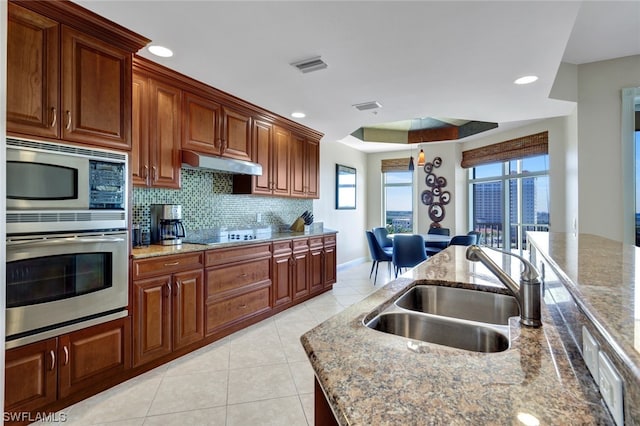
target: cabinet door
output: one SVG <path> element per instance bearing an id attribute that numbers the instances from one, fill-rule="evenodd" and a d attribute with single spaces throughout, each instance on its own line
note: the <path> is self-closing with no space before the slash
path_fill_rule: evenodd
<path id="1" fill-rule="evenodd" d="M 212 101 L 184 91 L 183 96 L 183 115 L 184 119 L 183 126 L 182 148 L 193 150 L 198 152 L 219 155 L 221 148 L 220 124 L 221 116 L 221 108 L 219 104 Z"/>
<path id="2" fill-rule="evenodd" d="M 202 268 L 198 270 L 176 273 L 173 278 L 174 283 L 173 288 L 173 348 L 174 350 L 192 343 L 202 340 L 204 336 L 204 281 Z"/>
<path id="3" fill-rule="evenodd" d="M 130 318 L 127 317 L 81 330 L 59 337 L 58 351 L 59 365 L 59 376 L 58 381 L 59 397 L 63 398 L 73 393 L 91 386 L 104 386 L 106 381 L 131 367 L 130 343 L 131 339 L 130 330 Z"/>
<path id="4" fill-rule="evenodd" d="M 170 297 L 172 290 L 171 276 L 164 276 L 145 280 L 134 281 L 133 290 L 133 340 L 134 344 L 133 353 L 133 361 L 135 367 L 171 352 L 171 301 Z"/>
<path id="5" fill-rule="evenodd" d="M 181 90 L 150 78 L 149 82 L 150 96 L 150 114 L 149 119 L 150 123 L 149 136 L 151 143 L 151 183 L 153 187 L 180 188 L 180 170 L 181 162 L 179 150 L 180 148 Z"/>
<path id="6" fill-rule="evenodd" d="M 84 143 L 89 143 L 116 149 L 131 150 L 131 124 L 132 54 L 68 27 L 62 25 L 62 85 L 61 89 L 62 103 L 62 139 Z"/>
<path id="7" fill-rule="evenodd" d="M 282 195 L 289 195 L 290 193 L 289 183 L 290 163 L 290 132 L 287 130 L 274 125 L 272 161 L 273 160 L 272 172 L 273 190 L 273 194 Z"/>
<path id="8" fill-rule="evenodd" d="M 145 186 L 149 185 L 149 178 L 150 174 L 149 169 L 150 160 L 149 151 L 149 133 L 148 78 L 135 74 L 133 75 L 132 98 L 132 140 L 131 163 L 130 167 L 132 176 L 133 185 L 140 186 Z"/>
<path id="9" fill-rule="evenodd" d="M 312 293 L 322 290 L 324 286 L 323 259 L 324 255 L 322 246 L 318 247 L 312 247 L 310 251 L 309 268 L 309 291 Z"/>
<path id="10" fill-rule="evenodd" d="M 336 282 L 336 245 L 326 246 L 325 244 L 324 251 L 324 286 L 328 287 Z"/>
<path id="11" fill-rule="evenodd" d="M 305 183 L 304 185 L 307 198 L 319 198 L 319 141 L 315 140 L 306 140 L 306 149 L 305 156 L 306 160 L 305 164 L 306 166 L 304 174 Z"/>
<path id="12" fill-rule="evenodd" d="M 59 107 L 59 24 L 39 14 L 9 3 L 8 8 L 7 51 L 6 120 L 7 131 L 54 138 L 59 137 L 60 112 Z"/>
<path id="13" fill-rule="evenodd" d="M 253 120 L 253 140 L 254 158 L 252 160 L 262 165 L 262 175 L 254 177 L 253 193 L 260 194 L 271 194 L 272 180 L 271 166 L 272 162 L 272 125 L 258 120 Z"/>
<path id="14" fill-rule="evenodd" d="M 57 366 L 59 361 L 57 355 L 57 339 L 54 338 L 13 349 L 7 350 L 5 364 L 5 400 L 4 405 L 5 411 L 22 412 L 36 410 L 56 400 Z"/>
<path id="15" fill-rule="evenodd" d="M 223 106 L 223 116 L 224 118 L 221 155 L 225 157 L 233 158 L 247 161 L 251 161 L 251 117 Z"/>
<path id="16" fill-rule="evenodd" d="M 306 197 L 306 186 L 305 177 L 306 169 L 305 165 L 306 161 L 305 154 L 306 139 L 304 137 L 293 134 L 291 140 L 290 150 L 291 154 L 290 176 L 291 182 L 291 196 Z"/>
<path id="17" fill-rule="evenodd" d="M 292 273 L 293 299 L 295 300 L 308 295 L 310 290 L 309 285 L 309 251 L 302 252 L 294 252 L 293 257 Z"/>
<path id="18" fill-rule="evenodd" d="M 272 280 L 274 301 L 273 303 L 274 307 L 289 304 L 292 300 L 291 275 L 291 253 L 275 256 L 273 258 Z"/>

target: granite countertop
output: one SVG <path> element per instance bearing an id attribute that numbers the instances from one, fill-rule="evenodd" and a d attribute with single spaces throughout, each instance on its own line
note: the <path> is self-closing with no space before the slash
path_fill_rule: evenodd
<path id="1" fill-rule="evenodd" d="M 574 369 L 559 332 L 543 302 L 542 309 L 543 328 L 534 329 L 521 327 L 517 317 L 510 319 L 511 347 L 503 352 L 489 354 L 466 351 L 412 340 L 372 330 L 363 325 L 363 320 L 389 306 L 405 289 L 418 284 L 443 285 L 504 293 L 508 292 L 482 264 L 466 261 L 465 248 L 455 246 L 443 251 L 361 301 L 304 334 L 301 340 L 320 384 L 339 423 L 344 425 L 397 424 L 524 424 L 519 416 L 533 416 L 542 424 L 607 424 L 613 421 L 602 404 L 594 383 L 583 369 Z M 519 265 L 510 273 L 517 278 Z M 503 262 L 503 266 L 513 258 L 505 256 Z"/>
<path id="2" fill-rule="evenodd" d="M 152 244 L 144 247 L 134 248 L 131 251 L 131 257 L 134 259 L 140 259 L 153 257 L 170 255 L 221 248 L 239 246 L 250 244 L 256 244 L 290 239 L 321 236 L 334 234 L 338 231 L 324 228 L 324 231 L 307 233 L 301 232 L 273 232 L 269 238 L 259 240 L 237 241 L 218 243 L 209 245 L 185 243 L 179 245 L 165 246 Z"/>
<path id="3" fill-rule="evenodd" d="M 636 383 L 640 382 L 640 316 L 637 311 L 640 300 L 640 276 L 637 271 L 640 266 L 640 249 L 632 245 L 589 234 L 528 232 L 529 241 L 552 266 L 563 273 L 561 278 L 567 289 L 593 324 L 605 335 L 631 373 Z"/>

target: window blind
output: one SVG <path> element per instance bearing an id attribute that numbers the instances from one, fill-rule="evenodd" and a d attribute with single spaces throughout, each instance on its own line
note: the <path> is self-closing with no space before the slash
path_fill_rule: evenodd
<path id="1" fill-rule="evenodd" d="M 508 161 L 538 155 L 548 154 L 548 131 L 543 132 L 510 140 L 470 150 L 463 151 L 461 166 L 464 168 L 469 168 L 484 164 Z"/>
<path id="2" fill-rule="evenodd" d="M 409 158 L 400 158 L 396 159 L 385 159 L 381 160 L 381 172 L 400 171 L 408 171 Z"/>

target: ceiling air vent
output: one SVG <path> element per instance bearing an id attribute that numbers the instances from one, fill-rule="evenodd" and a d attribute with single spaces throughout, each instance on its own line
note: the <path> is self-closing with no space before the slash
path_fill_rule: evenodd
<path id="1" fill-rule="evenodd" d="M 300 70 L 303 73 L 307 73 L 327 68 L 328 66 L 321 58 L 320 56 L 315 57 L 296 62 L 290 64 Z"/>
<path id="2" fill-rule="evenodd" d="M 375 101 L 371 101 L 373 102 L 368 102 L 356 104 L 352 106 L 361 111 L 373 110 L 374 109 L 381 108 L 382 106 L 379 102 Z"/>

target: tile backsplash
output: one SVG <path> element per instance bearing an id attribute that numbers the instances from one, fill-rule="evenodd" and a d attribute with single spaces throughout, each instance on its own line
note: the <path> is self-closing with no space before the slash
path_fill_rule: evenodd
<path id="1" fill-rule="evenodd" d="M 313 205 L 312 200 L 252 195 L 232 195 L 232 175 L 228 174 L 194 169 L 181 169 L 182 189 L 178 190 L 158 188 L 133 188 L 133 224 L 139 224 L 144 231 L 148 231 L 150 224 L 150 204 L 182 204 L 183 223 L 187 231 L 213 228 L 224 226 L 231 228 L 243 226 L 273 225 L 280 226 L 290 225 L 296 218 L 306 210 L 312 211 Z M 258 213 L 262 222 L 258 223 Z"/>

